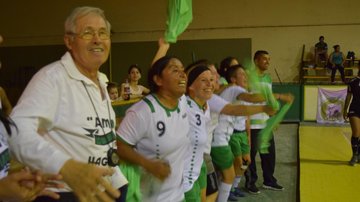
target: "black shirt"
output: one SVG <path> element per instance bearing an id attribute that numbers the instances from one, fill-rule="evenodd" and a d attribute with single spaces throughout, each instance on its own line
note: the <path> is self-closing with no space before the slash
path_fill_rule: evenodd
<path id="1" fill-rule="evenodd" d="M 355 77 L 349 82 L 348 87 L 348 93 L 352 93 L 352 101 L 350 105 L 350 110 L 360 110 L 360 77 Z"/>

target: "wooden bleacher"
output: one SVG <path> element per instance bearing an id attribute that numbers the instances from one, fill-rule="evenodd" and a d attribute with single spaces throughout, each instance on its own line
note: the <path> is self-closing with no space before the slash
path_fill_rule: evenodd
<path id="1" fill-rule="evenodd" d="M 324 62 L 324 67 L 317 67 L 313 61 L 307 60 L 304 59 L 305 47 L 305 45 L 303 45 L 302 59 L 301 64 L 300 71 L 300 75 L 299 80 L 300 78 L 300 83 L 306 84 L 307 83 L 330 83 L 331 71 L 330 69 L 326 67 L 325 63 Z M 346 79 L 350 79 L 356 76 L 357 74 L 360 59 L 355 58 L 354 60 L 346 59 L 345 66 L 344 70 Z M 335 78 L 335 81 L 341 81 L 340 73 L 337 71 Z"/>

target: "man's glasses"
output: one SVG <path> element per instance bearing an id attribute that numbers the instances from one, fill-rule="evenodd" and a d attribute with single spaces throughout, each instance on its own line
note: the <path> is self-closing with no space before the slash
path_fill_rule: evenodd
<path id="1" fill-rule="evenodd" d="M 104 29 L 99 29 L 101 30 L 96 31 L 92 29 L 85 29 L 83 32 L 79 33 L 68 33 L 71 35 L 75 35 L 82 39 L 87 40 L 91 40 L 95 37 L 96 33 L 98 37 L 102 40 L 106 40 L 110 39 L 111 35 L 108 31 Z"/>

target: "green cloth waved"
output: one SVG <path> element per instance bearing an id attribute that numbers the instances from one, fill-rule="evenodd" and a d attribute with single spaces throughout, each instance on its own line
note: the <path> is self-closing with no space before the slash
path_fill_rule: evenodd
<path id="1" fill-rule="evenodd" d="M 166 23 L 167 27 L 166 31 L 165 32 L 165 40 L 169 43 L 176 43 L 177 39 L 177 38 L 181 33 L 185 31 L 188 26 L 191 22 L 193 17 L 192 16 L 192 0 L 169 0 L 168 3 L 168 18 Z"/>
<path id="2" fill-rule="evenodd" d="M 286 103 L 277 113 L 277 114 L 269 118 L 266 123 L 266 127 L 260 131 L 257 138 L 258 138 L 258 149 L 259 153 L 264 154 L 268 153 L 268 149 L 270 145 L 270 141 L 272 137 L 272 132 L 275 127 L 279 125 L 290 108 L 292 104 L 290 104 Z"/>
<path id="3" fill-rule="evenodd" d="M 258 138 L 258 149 L 260 153 L 268 153 L 268 149 L 270 145 L 270 141 L 272 137 L 272 132 L 275 127 L 282 121 L 287 112 L 290 108 L 292 104 L 286 104 L 281 108 L 280 109 L 280 104 L 273 95 L 272 88 L 262 85 L 261 84 L 258 74 L 255 67 L 251 65 L 249 65 L 248 71 L 247 71 L 250 83 L 250 88 L 256 92 L 260 92 L 264 97 L 268 106 L 270 106 L 274 109 L 279 111 L 273 116 L 269 118 L 266 122 L 266 127 L 260 131 L 260 132 L 257 138 Z"/>
<path id="4" fill-rule="evenodd" d="M 123 162 L 118 166 L 123 174 L 128 180 L 128 188 L 126 197 L 126 201 L 129 202 L 143 202 L 142 197 L 140 185 L 141 177 L 141 173 L 140 168 L 139 166 Z"/>

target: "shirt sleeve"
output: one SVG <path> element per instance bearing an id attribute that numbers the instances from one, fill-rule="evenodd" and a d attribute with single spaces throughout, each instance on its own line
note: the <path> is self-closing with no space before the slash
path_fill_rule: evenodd
<path id="1" fill-rule="evenodd" d="M 208 102 L 210 110 L 210 112 L 220 113 L 224 107 L 228 104 L 230 103 L 226 101 L 226 100 L 215 94 L 213 94 L 211 98 L 210 98 Z"/>
<path id="2" fill-rule="evenodd" d="M 22 163 L 29 166 L 34 169 L 41 170 L 47 173 L 58 173 L 66 161 L 72 157 L 59 150 L 41 136 L 38 132 L 39 128 L 51 129 L 53 121 L 56 118 L 58 101 L 60 97 L 59 87 L 53 79 L 46 75 L 46 71 L 41 71 L 35 75 L 28 85 L 18 103 L 14 109 L 11 116 L 18 129 L 18 134 L 12 135 L 9 139 L 9 143 L 13 155 Z"/>
<path id="3" fill-rule="evenodd" d="M 150 118 L 143 117 L 145 116 L 143 115 L 149 114 L 151 113 L 139 113 L 135 108 L 131 108 L 127 111 L 126 115 L 122 121 L 117 131 L 117 137 L 124 141 L 128 144 L 135 146 L 145 135 L 146 131 L 148 128 Z M 145 111 L 145 109 L 142 110 Z"/>

